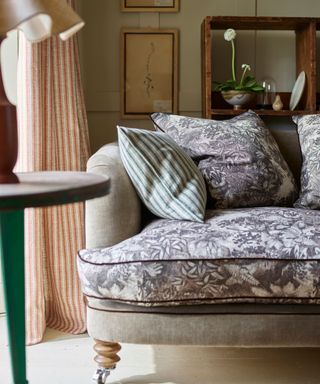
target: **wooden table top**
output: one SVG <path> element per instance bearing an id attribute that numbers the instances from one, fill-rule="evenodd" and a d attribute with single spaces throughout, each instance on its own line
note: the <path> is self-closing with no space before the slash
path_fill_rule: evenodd
<path id="1" fill-rule="evenodd" d="M 82 201 L 105 195 L 109 192 L 110 186 L 110 180 L 102 176 L 84 172 L 27 172 L 23 173 L 17 173 L 20 183 L 18 184 L 0 184 L 0 209 L 3 210 L 21 209 L 29 207 L 36 207 L 57 205 Z"/>

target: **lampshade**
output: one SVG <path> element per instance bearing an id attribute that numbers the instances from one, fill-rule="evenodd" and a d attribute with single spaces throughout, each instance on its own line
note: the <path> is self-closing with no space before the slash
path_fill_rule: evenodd
<path id="1" fill-rule="evenodd" d="M 64 0 L 0 0 L 0 36 L 5 35 L 9 30 L 18 29 L 23 31 L 27 39 L 33 42 L 38 42 L 47 38 L 52 35 L 59 34 L 62 39 L 65 40 L 80 29 L 85 24 L 82 20 Z"/>

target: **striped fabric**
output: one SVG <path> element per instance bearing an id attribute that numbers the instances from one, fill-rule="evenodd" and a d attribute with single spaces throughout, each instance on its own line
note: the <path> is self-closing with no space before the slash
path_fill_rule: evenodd
<path id="1" fill-rule="evenodd" d="M 204 218 L 206 199 L 206 189 L 204 181 L 200 172 L 190 157 L 181 150 L 168 135 L 158 132 L 154 132 L 137 129 L 118 127 L 118 135 L 121 158 L 128 174 L 140 197 L 151 212 L 160 217 L 164 218 L 197 221 L 202 222 Z"/>
<path id="2" fill-rule="evenodd" d="M 66 171 L 85 170 L 87 160 L 89 156 L 89 141 L 85 107 L 81 86 L 79 58 L 76 37 L 63 42 L 56 36 L 42 43 L 30 45 L 21 34 L 19 43 L 18 96 L 19 148 L 18 171 L 28 171 L 59 170 Z M 85 307 L 80 287 L 75 263 L 77 251 L 84 246 L 84 212 L 82 203 L 58 207 L 26 210 L 25 219 L 25 243 L 27 343 L 32 344 L 41 341 L 46 325 L 69 333 L 81 333 L 86 330 L 85 317 Z"/>

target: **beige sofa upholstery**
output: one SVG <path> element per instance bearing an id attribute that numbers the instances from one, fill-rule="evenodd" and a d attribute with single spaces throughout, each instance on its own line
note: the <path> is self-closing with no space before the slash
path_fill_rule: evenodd
<path id="1" fill-rule="evenodd" d="M 93 173 L 109 177 L 112 181 L 112 190 L 110 194 L 105 197 L 91 200 L 86 203 L 86 247 L 90 248 L 111 246 L 134 235 L 140 231 L 141 219 L 141 209 L 139 199 L 122 164 L 117 144 L 111 144 L 101 147 L 89 160 L 87 166 L 87 171 Z"/>
<path id="2" fill-rule="evenodd" d="M 118 342 L 158 344 L 201 344 L 221 346 L 320 346 L 320 331 L 318 325 L 320 321 L 320 306 L 316 304 L 236 304 L 181 305 L 174 307 L 159 306 L 153 307 L 140 307 L 136 305 L 107 300 L 100 306 L 98 298 L 88 296 L 88 332 L 94 339 L 98 340 L 96 348 L 98 354 L 97 361 L 100 367 L 107 368 L 114 366 L 117 359 Z M 139 200 L 122 164 L 116 143 L 103 146 L 88 162 L 88 171 L 111 177 L 112 188 L 109 195 L 86 203 L 86 236 L 87 248 L 99 248 L 113 245 L 138 233 L 141 229 L 141 208 Z M 300 148 L 296 131 L 290 128 L 276 131 L 274 135 L 283 154 L 298 180 L 301 164 Z M 107 374 L 100 370 L 97 376 L 102 383 Z"/>

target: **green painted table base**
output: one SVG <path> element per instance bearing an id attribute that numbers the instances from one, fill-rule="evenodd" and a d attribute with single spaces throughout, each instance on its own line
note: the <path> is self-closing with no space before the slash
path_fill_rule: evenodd
<path id="1" fill-rule="evenodd" d="M 27 384 L 26 374 L 25 335 L 25 294 L 24 271 L 24 208 L 33 207 L 44 207 L 82 201 L 106 195 L 110 187 L 110 180 L 98 175 L 81 172 L 27 172 L 17 174 L 20 182 L 15 184 L 0 184 L 0 247 L 8 328 L 11 362 L 14 384 Z"/>
<path id="2" fill-rule="evenodd" d="M 24 265 L 24 213 L 22 209 L 15 211 L 6 211 L 0 212 L 0 246 L 3 277 L 5 300 L 7 320 L 11 362 L 14 384 L 27 384 L 26 373 L 25 344 L 25 300 Z"/>

